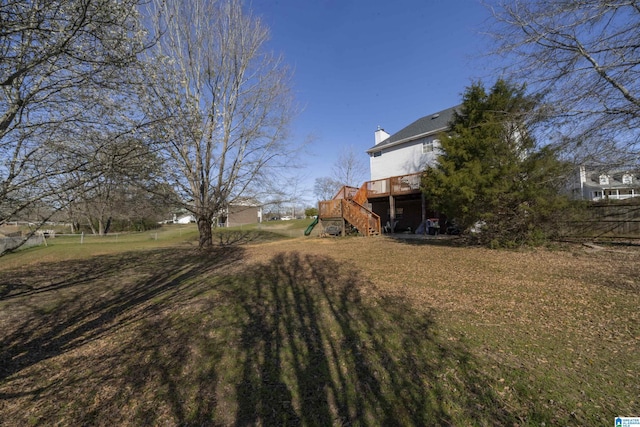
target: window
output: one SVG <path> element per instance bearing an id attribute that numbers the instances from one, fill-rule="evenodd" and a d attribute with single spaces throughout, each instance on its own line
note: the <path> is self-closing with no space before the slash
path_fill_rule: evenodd
<path id="1" fill-rule="evenodd" d="M 440 140 L 438 139 L 434 139 L 430 141 L 426 140 L 422 143 L 422 153 L 425 154 L 434 151 L 440 147 Z"/>
<path id="2" fill-rule="evenodd" d="M 632 184 L 633 178 L 632 180 L 632 175 L 631 175 L 627 173 L 622 176 L 622 183 L 625 184 Z"/>
<path id="3" fill-rule="evenodd" d="M 606 175 L 600 175 L 599 178 L 599 184 L 601 185 L 605 185 L 609 184 L 609 177 Z"/>

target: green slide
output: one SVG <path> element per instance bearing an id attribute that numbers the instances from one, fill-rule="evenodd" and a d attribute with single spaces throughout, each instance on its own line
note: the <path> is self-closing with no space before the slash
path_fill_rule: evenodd
<path id="1" fill-rule="evenodd" d="M 319 216 L 316 216 L 314 220 L 307 228 L 304 233 L 305 236 L 309 236 L 311 233 L 314 227 L 318 224 L 319 220 Z"/>

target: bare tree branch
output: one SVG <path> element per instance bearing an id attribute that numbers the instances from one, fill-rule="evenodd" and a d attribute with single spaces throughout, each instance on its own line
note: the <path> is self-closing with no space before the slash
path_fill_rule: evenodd
<path id="1" fill-rule="evenodd" d="M 640 153 L 640 135 L 637 130 L 640 126 L 640 41 L 638 37 L 640 25 L 640 6 L 633 0 L 609 2 L 598 0 L 549 1 L 543 0 L 499 1 L 497 6 L 490 6 L 497 23 L 491 32 L 497 42 L 497 52 L 508 58 L 510 66 L 507 70 L 512 78 L 528 82 L 530 88 L 546 95 L 545 113 L 552 119 L 553 128 L 559 133 L 553 138 L 571 148 L 576 156 L 605 162 L 637 160 Z"/>
<path id="2" fill-rule="evenodd" d="M 85 185 L 103 173 L 92 163 L 95 153 L 87 150 L 89 135 L 100 133 L 105 144 L 119 134 L 139 132 L 141 118 L 128 107 L 126 88 L 131 83 L 125 70 L 136 63 L 138 54 L 145 49 L 145 33 L 139 23 L 138 0 L 30 0 L 3 2 L 0 6 L 0 226 L 7 221 L 28 215 L 37 208 L 50 213 L 62 210 L 65 198 L 64 193 Z M 40 222 L 51 215 L 47 213 L 42 219 L 35 218 Z"/>
<path id="3" fill-rule="evenodd" d="M 335 180 L 342 185 L 346 185 L 354 187 L 360 187 L 366 179 L 369 171 L 368 165 L 366 163 L 362 155 L 358 155 L 353 146 L 349 146 L 342 149 L 332 168 L 333 175 Z"/>

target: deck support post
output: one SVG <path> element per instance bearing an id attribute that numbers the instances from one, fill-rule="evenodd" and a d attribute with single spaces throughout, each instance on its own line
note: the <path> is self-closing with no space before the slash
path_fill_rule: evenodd
<path id="1" fill-rule="evenodd" d="M 426 198 L 424 193 L 421 193 L 421 224 L 424 224 L 424 230 L 423 234 L 427 234 L 426 225 L 427 216 L 426 209 Z"/>
<path id="2" fill-rule="evenodd" d="M 389 223 L 391 231 L 391 233 L 395 233 L 396 208 L 395 207 L 395 199 L 393 195 L 389 195 L 389 207 L 390 219 Z"/>

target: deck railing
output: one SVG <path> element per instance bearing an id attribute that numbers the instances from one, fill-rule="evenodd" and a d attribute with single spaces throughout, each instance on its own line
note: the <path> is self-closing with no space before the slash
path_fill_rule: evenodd
<path id="1" fill-rule="evenodd" d="M 421 177 L 423 173 L 418 173 L 414 174 L 411 174 L 369 181 L 363 185 L 366 186 L 367 194 L 367 198 L 373 198 L 394 195 L 400 195 L 416 193 L 420 192 Z"/>
<path id="2" fill-rule="evenodd" d="M 368 209 L 352 200 L 343 200 L 343 206 L 342 206 L 344 217 L 348 222 L 358 229 L 360 233 L 366 236 L 380 234 L 381 229 L 380 224 L 380 217 Z"/>
<path id="3" fill-rule="evenodd" d="M 635 193 L 633 194 L 609 194 L 602 197 L 595 197 L 591 200 L 596 201 L 601 201 L 609 199 L 612 200 L 624 200 L 637 197 L 640 197 L 640 193 Z"/>
<path id="4" fill-rule="evenodd" d="M 379 197 L 412 194 L 419 193 L 422 173 L 407 174 L 378 180 L 367 181 L 359 188 L 344 185 L 336 194 L 333 199 L 319 202 L 319 215 L 320 219 L 339 218 L 344 219 L 358 229 L 361 234 L 367 235 L 380 233 L 381 229 L 379 216 L 364 206 L 370 199 Z"/>
<path id="5" fill-rule="evenodd" d="M 342 218 L 342 205 L 341 201 L 344 199 L 331 199 L 333 200 L 321 201 L 319 203 L 319 216 L 321 219 L 326 218 Z"/>
<path id="6" fill-rule="evenodd" d="M 380 234 L 381 229 L 379 216 L 365 207 L 350 199 L 336 199 L 332 200 L 319 202 L 319 217 L 322 219 L 343 218 L 357 229 L 362 234 L 366 236 L 374 234 Z"/>
<path id="7" fill-rule="evenodd" d="M 333 200 L 338 199 L 352 199 L 359 190 L 357 187 L 345 186 L 344 186 L 340 188 L 340 189 L 333 198 Z"/>
<path id="8" fill-rule="evenodd" d="M 365 182 L 358 190 L 351 199 L 353 200 L 360 205 L 364 205 L 366 204 L 368 199 L 367 196 L 368 191 L 367 190 L 367 183 Z"/>

